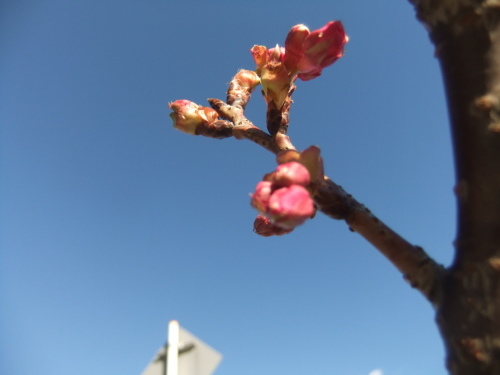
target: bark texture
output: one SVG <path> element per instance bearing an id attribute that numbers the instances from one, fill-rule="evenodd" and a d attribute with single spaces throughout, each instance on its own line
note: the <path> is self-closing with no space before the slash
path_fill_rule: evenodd
<path id="1" fill-rule="evenodd" d="M 423 22 L 436 49 L 436 55 L 440 63 L 447 97 L 454 152 L 456 179 L 455 189 L 458 209 L 456 246 L 456 255 L 453 263 L 446 271 L 442 286 L 441 299 L 437 305 L 437 321 L 445 344 L 447 355 L 446 363 L 450 373 L 456 375 L 487 375 L 500 374 L 500 1 L 482 0 L 413 0 L 418 18 Z"/>

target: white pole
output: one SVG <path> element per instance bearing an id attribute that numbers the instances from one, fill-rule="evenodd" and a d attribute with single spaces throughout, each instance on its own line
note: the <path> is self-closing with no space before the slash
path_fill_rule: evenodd
<path id="1" fill-rule="evenodd" d="M 168 345 L 167 358 L 166 375 L 178 375 L 178 356 L 179 334 L 179 323 L 174 320 L 169 322 L 168 331 Z"/>

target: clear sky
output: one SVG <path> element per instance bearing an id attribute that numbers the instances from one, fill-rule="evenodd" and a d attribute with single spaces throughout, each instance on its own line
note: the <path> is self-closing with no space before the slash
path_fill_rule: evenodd
<path id="1" fill-rule="evenodd" d="M 301 22 L 316 30 L 330 20 L 341 20 L 350 38 L 345 56 L 316 80 L 297 83 L 289 133 L 296 147 L 321 146 L 327 174 L 408 240 L 425 248 L 439 263 L 450 264 L 455 228 L 451 148 L 439 66 L 424 28 L 415 19 L 413 9 L 406 0 L 260 1 L 1 0 L 0 4 L 0 132 L 1 158 L 0 211 L 0 373 L 7 375 L 138 375 L 165 340 L 167 322 L 173 319 L 225 355 L 216 375 L 285 374 L 398 375 L 445 374 L 443 348 L 430 306 L 377 251 L 344 225 L 321 214 L 285 237 L 261 238 L 251 231 L 256 212 L 249 206 L 249 194 L 263 175 L 276 167 L 273 155 L 251 143 L 234 139 L 216 140 L 185 135 L 173 129 L 167 104 L 177 99 L 190 99 L 202 105 L 209 96 L 224 99 L 228 83 L 239 68 L 255 68 L 249 50 L 255 44 L 271 46 L 283 42 L 290 27 Z M 263 128 L 265 118 L 263 100 L 257 92 L 248 106 L 247 117 Z"/>

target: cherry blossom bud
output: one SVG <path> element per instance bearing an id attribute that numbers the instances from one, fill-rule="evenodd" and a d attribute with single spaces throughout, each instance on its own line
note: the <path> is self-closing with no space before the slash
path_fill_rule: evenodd
<path id="1" fill-rule="evenodd" d="M 211 108 L 200 106 L 195 103 L 188 100 L 177 100 L 169 104 L 169 108 L 173 110 L 173 111 L 170 115 L 174 123 L 174 128 L 175 128 L 185 133 L 194 135 L 197 134 L 197 127 L 203 124 L 207 124 L 211 123 L 219 118 L 219 116 L 216 111 Z"/>
<path id="2" fill-rule="evenodd" d="M 324 170 L 322 158 L 320 155 L 320 149 L 316 146 L 311 146 L 300 153 L 295 150 L 287 150 L 279 153 L 276 158 L 277 163 L 281 165 L 292 162 L 297 162 L 306 167 L 309 173 L 311 184 L 320 184 L 324 179 Z M 273 181 L 275 172 L 272 172 L 267 180 Z"/>
<path id="3" fill-rule="evenodd" d="M 304 49 L 303 44 L 305 39 L 309 36 L 310 32 L 308 28 L 304 25 L 300 24 L 293 27 L 288 34 L 285 43 L 285 51 L 284 62 L 287 69 L 291 74 L 295 74 L 298 69 L 298 65 L 304 53 Z"/>
<path id="4" fill-rule="evenodd" d="M 275 225 L 266 217 L 262 215 L 258 215 L 254 222 L 254 232 L 262 236 L 267 237 L 276 235 L 277 236 L 287 234 L 293 231 L 293 229 L 284 229 L 280 227 Z"/>
<path id="5" fill-rule="evenodd" d="M 279 186 L 290 186 L 295 184 L 300 185 L 306 187 L 310 182 L 310 175 L 308 169 L 304 166 L 298 162 L 292 161 L 278 166 L 275 173 L 274 172 L 273 181 L 274 185 Z"/>
<path id="6" fill-rule="evenodd" d="M 251 91 L 259 84 L 260 84 L 260 79 L 258 75 L 254 71 L 246 70 L 240 70 L 234 77 L 235 81 L 237 79 L 241 86 Z"/>
<path id="7" fill-rule="evenodd" d="M 299 185 L 294 185 L 278 189 L 273 192 L 269 199 L 268 204 L 267 215 L 275 225 L 285 229 L 293 229 L 294 227 L 303 223 L 314 214 L 315 210 L 313 201 L 307 189 Z"/>
<path id="8" fill-rule="evenodd" d="M 283 62 L 285 51 L 284 47 L 277 46 L 266 51 L 267 55 L 266 63 L 261 70 L 261 82 L 265 98 L 267 102 L 273 102 L 279 110 L 280 109 L 288 96 L 292 80 Z"/>
<path id="9" fill-rule="evenodd" d="M 198 113 L 199 106 L 197 104 L 187 100 L 178 100 L 174 102 L 169 104 L 169 108 L 173 110 L 173 111 L 170 115 L 174 123 L 174 128 L 189 134 L 195 134 L 196 128 L 202 121 Z"/>
<path id="10" fill-rule="evenodd" d="M 305 39 L 303 43 L 303 49 L 304 53 L 298 65 L 299 73 L 297 77 L 305 81 L 315 78 L 321 74 L 322 69 L 332 64 L 338 59 L 342 57 L 345 44 L 348 40 L 341 22 L 339 21 L 334 21 L 328 23 L 323 27 L 310 33 Z"/>
<path id="11" fill-rule="evenodd" d="M 251 202 L 252 206 L 262 213 L 266 212 L 269 200 L 272 190 L 272 183 L 268 181 L 260 181 L 257 185 L 254 193 L 251 197 Z"/>
<path id="12" fill-rule="evenodd" d="M 268 49 L 263 46 L 253 46 L 250 51 L 257 66 L 256 71 L 261 78 L 262 90 L 267 103 L 273 102 L 279 110 L 285 101 L 288 95 L 290 89 L 291 79 L 285 66 L 283 63 L 283 59 L 285 55 L 285 48 L 276 45 L 276 47 Z"/>

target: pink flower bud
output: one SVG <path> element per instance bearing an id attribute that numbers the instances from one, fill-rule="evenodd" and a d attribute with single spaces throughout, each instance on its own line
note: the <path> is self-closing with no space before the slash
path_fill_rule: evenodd
<path id="1" fill-rule="evenodd" d="M 285 43 L 285 48 L 278 46 L 268 49 L 264 46 L 255 46 L 250 50 L 257 66 L 256 73 L 260 76 L 265 99 L 268 104 L 273 103 L 277 109 L 281 109 L 289 96 L 290 90 L 296 77 L 306 81 L 318 77 L 324 68 L 332 64 L 343 55 L 344 45 L 348 40 L 340 20 L 327 23 L 324 27 L 312 32 L 304 25 L 295 25 L 288 34 Z"/>
<path id="2" fill-rule="evenodd" d="M 304 53 L 303 43 L 310 33 L 309 29 L 304 25 L 300 24 L 293 27 L 288 34 L 285 43 L 285 51 L 284 62 L 287 69 L 291 74 L 295 74 L 298 69 L 298 65 Z"/>
<path id="3" fill-rule="evenodd" d="M 297 77 L 305 81 L 309 80 L 321 75 L 322 69 L 332 64 L 343 55 L 343 51 L 345 44 L 348 40 L 341 22 L 339 21 L 334 21 L 328 23 L 323 27 L 310 33 L 305 39 L 303 43 L 303 49 L 304 53 L 298 65 L 299 73 Z"/>
<path id="4" fill-rule="evenodd" d="M 304 166 L 308 170 L 311 184 L 320 184 L 324 179 L 324 170 L 322 158 L 320 155 L 320 149 L 316 146 L 311 146 L 300 153 L 295 150 L 287 150 L 279 153 L 276 158 L 277 163 L 281 165 L 292 162 L 297 162 Z M 267 179 L 265 175 L 264 180 L 273 181 L 275 172 L 272 172 Z"/>
<path id="5" fill-rule="evenodd" d="M 274 236 L 274 235 L 278 236 L 282 235 L 287 234 L 293 231 L 293 229 L 284 229 L 280 227 L 275 225 L 266 217 L 262 215 L 258 215 L 254 222 L 254 230 L 257 234 L 265 237 Z"/>
<path id="6" fill-rule="evenodd" d="M 169 104 L 169 108 L 173 110 L 173 111 L 170 115 L 174 123 L 174 128 L 175 128 L 185 133 L 195 135 L 198 126 L 202 124 L 208 124 L 218 119 L 218 115 L 216 111 L 208 107 L 199 106 L 195 103 L 188 100 L 177 100 Z"/>
<path id="7" fill-rule="evenodd" d="M 272 183 L 268 181 L 260 181 L 257 185 L 254 193 L 251 197 L 251 202 L 252 206 L 262 213 L 266 212 L 269 200 L 272 190 Z"/>
<path id="8" fill-rule="evenodd" d="M 278 166 L 275 173 L 274 172 L 273 181 L 274 185 L 283 187 L 288 186 L 295 185 L 300 185 L 306 187 L 310 182 L 310 175 L 308 169 L 304 166 L 298 162 L 292 161 Z"/>
<path id="9" fill-rule="evenodd" d="M 308 191 L 303 187 L 299 185 L 293 185 L 291 186 L 278 189 L 273 192 L 269 199 L 268 204 L 267 215 L 275 225 L 285 229 L 293 229 L 294 227 L 303 223 L 314 214 L 315 210 L 313 201 Z"/>

